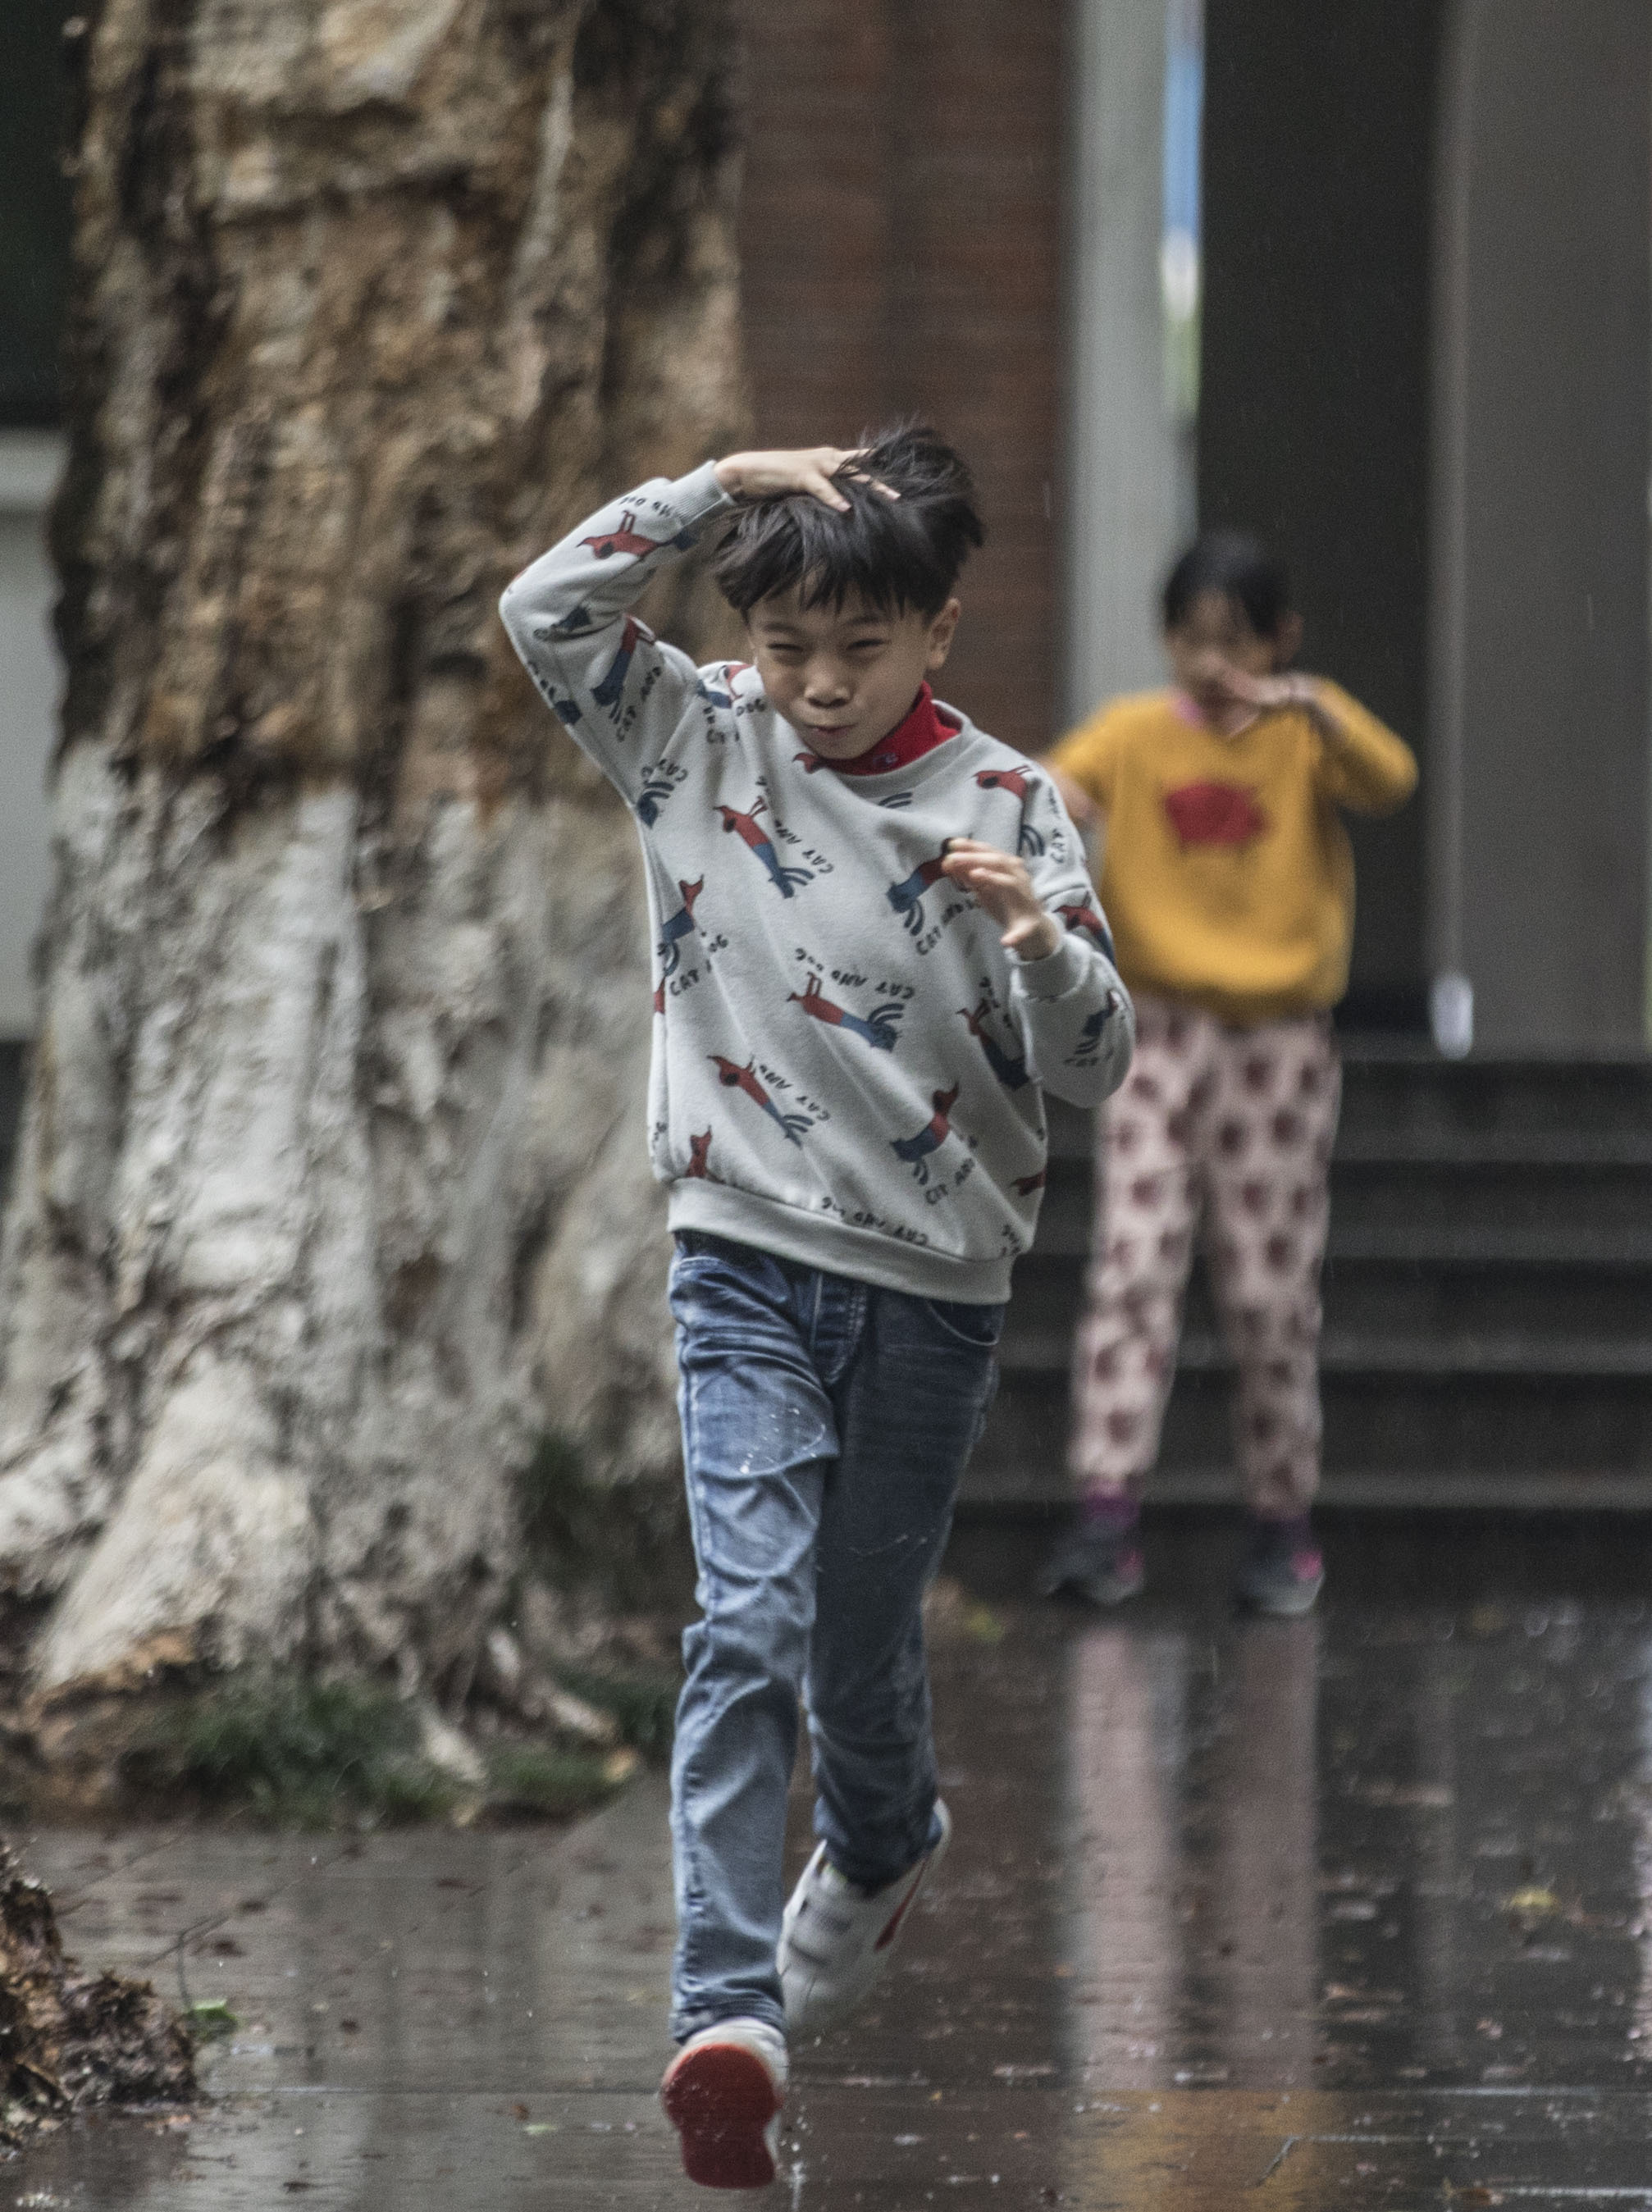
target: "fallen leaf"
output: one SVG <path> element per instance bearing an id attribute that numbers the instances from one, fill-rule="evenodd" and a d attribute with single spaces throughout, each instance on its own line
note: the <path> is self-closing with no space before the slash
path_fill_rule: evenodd
<path id="1" fill-rule="evenodd" d="M 224 1999 L 213 1998 L 197 2001 L 188 2008 L 184 2017 L 191 2031 L 198 2041 L 208 2041 L 233 2032 L 241 2023 Z"/>
<path id="2" fill-rule="evenodd" d="M 1515 1912 L 1529 1915 L 1545 1915 L 1558 1912 L 1562 1908 L 1562 1901 L 1552 1891 L 1540 1887 L 1531 1886 L 1519 1888 L 1505 1899 L 1505 1909 Z"/>
<path id="3" fill-rule="evenodd" d="M 519 2101 L 512 2105 L 510 2108 L 511 2116 L 519 2122 L 525 2123 L 531 2118 L 530 2108 L 524 2103 Z"/>

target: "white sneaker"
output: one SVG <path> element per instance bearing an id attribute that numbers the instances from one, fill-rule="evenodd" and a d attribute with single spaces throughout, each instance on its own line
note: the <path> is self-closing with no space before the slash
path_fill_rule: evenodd
<path id="1" fill-rule="evenodd" d="M 779 2118 L 788 2081 L 787 2041 L 776 2028 L 756 2018 L 735 2017 L 697 2032 L 685 2041 L 663 2077 L 659 2095 L 667 2116 L 679 2133 L 683 2168 L 689 2179 L 708 2187 L 729 2189 L 764 2187 L 774 2180 L 777 2169 Z"/>
<path id="2" fill-rule="evenodd" d="M 881 1976 L 914 1901 L 950 1843 L 952 1824 L 944 1803 L 936 1802 L 941 1832 L 937 1843 L 900 1877 L 869 1893 L 850 1883 L 828 1862 L 824 1844 L 817 1849 L 786 1906 L 777 1959 L 790 2034 L 816 2036 L 840 2024 L 861 2004 Z"/>

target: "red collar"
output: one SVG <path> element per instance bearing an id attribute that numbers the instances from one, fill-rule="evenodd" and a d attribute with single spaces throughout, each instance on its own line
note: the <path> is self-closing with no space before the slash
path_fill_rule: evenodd
<path id="1" fill-rule="evenodd" d="M 922 684 L 914 705 L 902 722 L 869 750 L 847 760 L 821 762 L 841 774 L 851 776 L 880 775 L 908 766 L 957 734 L 962 724 L 937 708 L 929 684 Z"/>

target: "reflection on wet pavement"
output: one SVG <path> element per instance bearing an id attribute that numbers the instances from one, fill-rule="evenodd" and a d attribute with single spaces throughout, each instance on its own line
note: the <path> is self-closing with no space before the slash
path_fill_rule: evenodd
<path id="1" fill-rule="evenodd" d="M 1633 1524 L 1385 1524 L 1367 1519 L 1329 1530 L 1330 1601 L 1316 1620 L 1240 1624 L 1224 1604 L 1236 1533 L 1218 1524 L 1164 1523 L 1149 1545 L 1153 1593 L 1126 1618 L 1101 1622 L 1021 1602 L 1038 1537 L 979 1528 L 958 1539 L 935 1619 L 938 1720 L 957 1841 L 877 2005 L 853 2027 L 799 2053 L 784 2182 L 757 2202 L 902 2212 L 932 2204 L 1284 2208 L 1652 2205 L 1652 1977 L 1645 1973 L 1652 1888 L 1652 1541 Z M 120 2122 L 69 2131 L 0 2172 L 0 2203 L 246 2209 L 296 2201 L 384 2212 L 432 2207 L 671 2207 L 717 2201 L 683 2182 L 656 2103 L 671 1917 L 661 1785 L 654 1779 L 569 1834 L 412 1832 L 344 1841 L 190 1834 L 35 1837 L 27 1856 L 60 1893 L 67 1940 L 84 1956 L 230 2002 L 241 2025 L 205 2054 L 213 2106 L 189 2129 Z"/>

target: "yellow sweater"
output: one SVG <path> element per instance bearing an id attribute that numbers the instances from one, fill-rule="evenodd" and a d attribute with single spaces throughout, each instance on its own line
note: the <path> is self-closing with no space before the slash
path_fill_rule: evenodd
<path id="1" fill-rule="evenodd" d="M 1225 1023 L 1240 1028 L 1332 1006 L 1345 991 L 1353 919 L 1353 859 L 1338 805 L 1375 815 L 1399 806 L 1416 785 L 1417 766 L 1408 747 L 1348 695 L 1327 683 L 1321 692 L 1346 738 L 1333 746 L 1301 709 L 1263 715 L 1231 739 L 1206 726 L 1181 694 L 1169 690 L 1114 700 L 1060 742 L 1049 758 L 1086 791 L 1106 817 L 1101 899 L 1116 939 L 1118 968 L 1130 987 L 1201 1006 Z"/>

